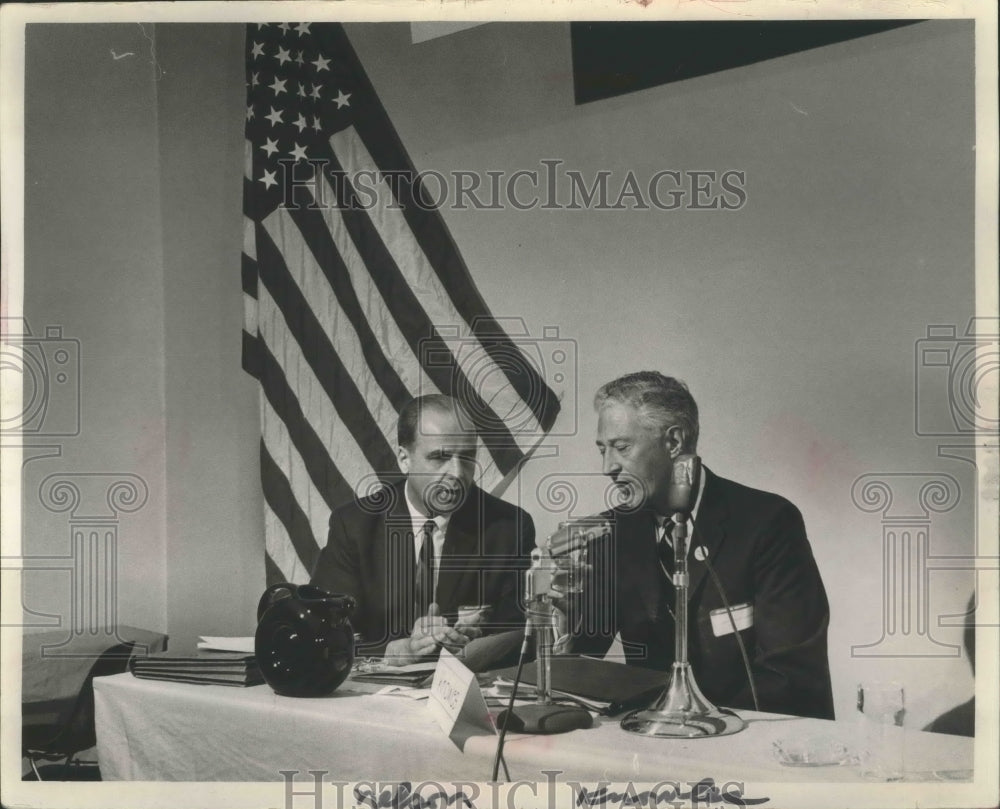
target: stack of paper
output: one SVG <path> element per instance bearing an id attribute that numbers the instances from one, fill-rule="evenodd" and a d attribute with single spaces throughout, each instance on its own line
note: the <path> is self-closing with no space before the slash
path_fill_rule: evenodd
<path id="1" fill-rule="evenodd" d="M 254 656 L 241 652 L 219 652 L 199 651 L 197 655 L 191 656 L 165 652 L 143 657 L 133 657 L 130 662 L 130 669 L 135 677 L 177 682 L 226 685 L 243 687 L 257 685 L 264 681 Z"/>
<path id="2" fill-rule="evenodd" d="M 436 661 L 432 661 L 401 666 L 392 666 L 380 661 L 363 670 L 356 671 L 351 675 L 352 680 L 360 682 L 415 686 L 422 685 L 433 674 L 436 667 Z"/>

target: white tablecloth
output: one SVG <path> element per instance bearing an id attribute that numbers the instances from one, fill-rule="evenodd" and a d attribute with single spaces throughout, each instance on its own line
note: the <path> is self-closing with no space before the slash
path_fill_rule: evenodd
<path id="1" fill-rule="evenodd" d="M 298 771 L 297 782 L 309 781 L 308 770 L 325 770 L 324 780 L 489 780 L 496 737 L 473 736 L 460 751 L 430 718 L 425 701 L 366 693 L 371 688 L 347 683 L 329 699 L 296 699 L 277 696 L 265 685 L 245 689 L 140 680 L 127 673 L 95 680 L 98 755 L 105 780 L 226 781 L 282 781 L 281 770 Z M 646 738 L 621 731 L 617 719 L 600 718 L 596 727 L 557 736 L 509 736 L 505 753 L 512 779 L 545 780 L 543 770 L 560 770 L 559 780 L 656 782 L 665 779 L 765 782 L 794 781 L 835 782 L 862 781 L 857 768 L 850 766 L 803 768 L 782 766 L 771 748 L 775 739 L 836 738 L 854 744 L 854 722 L 838 722 L 742 712 L 750 727 L 736 735 L 712 739 L 672 740 Z M 959 776 L 972 768 L 973 740 L 939 734 L 906 732 L 907 781 Z"/>

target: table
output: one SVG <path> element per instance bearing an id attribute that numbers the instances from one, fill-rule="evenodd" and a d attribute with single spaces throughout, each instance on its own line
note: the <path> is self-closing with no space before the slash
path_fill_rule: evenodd
<path id="1" fill-rule="evenodd" d="M 430 718 L 425 700 L 373 694 L 373 687 L 347 681 L 331 698 L 297 699 L 277 696 L 265 685 L 245 689 L 143 680 L 124 674 L 94 680 L 99 763 L 105 780 L 282 782 L 281 770 L 297 771 L 304 784 L 309 782 L 308 770 L 325 770 L 324 780 L 489 781 L 496 737 L 472 736 L 460 751 Z M 650 739 L 621 731 L 617 719 L 599 718 L 596 727 L 557 736 L 508 736 L 505 755 L 513 779 L 544 780 L 543 770 L 560 770 L 559 780 L 656 782 L 665 779 L 765 782 L 825 781 L 846 782 L 862 780 L 855 767 L 788 768 L 777 763 L 771 744 L 779 738 L 834 737 L 853 743 L 853 723 L 741 712 L 750 726 L 735 736 L 695 740 Z M 961 737 L 906 731 L 907 780 L 931 780 L 942 777 L 971 778 L 974 740 Z"/>

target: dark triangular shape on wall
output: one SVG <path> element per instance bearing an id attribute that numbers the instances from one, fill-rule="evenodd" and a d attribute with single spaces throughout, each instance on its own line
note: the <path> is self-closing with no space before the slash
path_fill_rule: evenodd
<path id="1" fill-rule="evenodd" d="M 915 23 L 922 20 L 854 20 L 780 21 L 744 22 L 621 22 L 571 23 L 571 32 L 575 101 L 581 104 L 698 76 L 742 66 L 788 54 L 877 33 Z"/>

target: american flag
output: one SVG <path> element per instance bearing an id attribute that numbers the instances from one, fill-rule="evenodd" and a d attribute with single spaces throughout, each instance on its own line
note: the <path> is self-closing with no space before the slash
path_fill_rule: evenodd
<path id="1" fill-rule="evenodd" d="M 414 168 L 340 25 L 332 23 L 248 25 L 246 48 L 247 89 L 242 276 L 245 306 L 243 367 L 260 381 L 262 434 L 260 456 L 264 496 L 267 581 L 305 582 L 325 539 L 331 509 L 399 474 L 394 447 L 397 412 L 411 396 L 440 392 L 458 396 L 465 404 L 480 431 L 479 485 L 489 490 L 512 476 L 555 419 L 560 404 L 535 363 L 486 307 L 438 211 L 429 206 Z"/>

